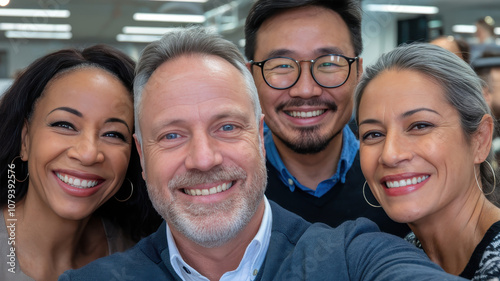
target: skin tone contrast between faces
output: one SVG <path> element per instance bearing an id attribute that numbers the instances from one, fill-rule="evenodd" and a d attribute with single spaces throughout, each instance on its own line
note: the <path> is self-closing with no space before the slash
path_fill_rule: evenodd
<path id="1" fill-rule="evenodd" d="M 184 260 L 210 279 L 219 279 L 224 272 L 236 269 L 248 244 L 256 234 L 264 211 L 263 195 L 266 177 L 263 146 L 258 136 L 262 137 L 262 119 L 256 121 L 252 104 L 241 73 L 227 61 L 217 57 L 196 54 L 176 58 L 163 64 L 156 69 L 144 89 L 141 107 L 149 109 L 141 114 L 140 123 L 142 138 L 142 148 L 136 137 L 136 143 L 140 151 L 144 175 L 153 204 L 169 225 Z"/>
<path id="2" fill-rule="evenodd" d="M 475 247 L 493 221 L 481 221 L 488 215 L 480 216 L 489 212 L 491 208 L 482 208 L 485 199 L 476 183 L 474 171 L 479 175 L 479 165 L 486 159 L 491 145 L 492 119 L 490 115 L 484 115 L 478 130 L 470 139 L 466 138 L 462 129 L 458 112 L 446 99 L 443 89 L 432 79 L 418 72 L 410 70 L 390 69 L 381 73 L 366 86 L 359 107 L 359 128 L 361 167 L 369 185 L 377 200 L 391 218 L 398 222 L 408 223 L 410 227 L 420 239 L 428 256 L 449 272 L 458 275 L 463 269 Z M 446 258 L 446 263 L 442 263 L 440 253 L 456 252 L 452 259 Z M 471 241 L 470 245 L 459 241 Z M 464 245 L 459 250 L 457 244 Z M 457 233 L 450 237 L 449 233 Z"/>
<path id="3" fill-rule="evenodd" d="M 78 268 L 97 258 L 107 255 L 107 244 L 102 222 L 98 219 L 91 217 L 92 213 L 118 191 L 124 179 L 131 151 L 133 120 L 133 104 L 131 96 L 119 80 L 106 71 L 96 68 L 83 68 L 69 71 L 53 79 L 46 87 L 44 92 L 35 105 L 33 115 L 23 128 L 21 153 L 23 161 L 28 161 L 30 174 L 29 188 L 25 197 L 16 204 L 16 216 L 18 220 L 16 239 L 16 249 L 21 267 L 26 274 L 40 280 L 54 280 L 67 268 Z M 50 260 L 36 260 L 35 256 L 47 256 L 47 253 L 54 258 Z M 38 238 L 32 239 L 34 233 Z"/>
<path id="4" fill-rule="evenodd" d="M 269 87 L 264 80 L 259 67 L 248 65 L 254 77 L 266 123 L 273 133 L 273 138 L 277 148 L 287 167 L 299 182 L 314 190 L 321 179 L 330 178 L 336 169 L 340 154 L 343 127 L 347 124 L 352 112 L 352 94 L 362 70 L 362 59 L 352 64 L 349 79 L 339 88 L 325 88 L 318 85 L 311 75 L 310 62 L 301 62 L 302 71 L 298 82 L 289 89 L 279 90 Z M 257 41 L 254 60 L 260 61 L 277 56 L 284 56 L 299 60 L 311 60 L 326 54 L 339 54 L 349 57 L 355 57 L 348 29 L 345 23 L 337 13 L 320 7 L 311 6 L 288 10 L 265 21 L 257 33 Z M 310 113 L 311 117 L 298 117 L 303 113 Z M 308 147 L 308 151 L 296 152 Z M 324 155 L 319 158 L 319 152 Z"/>

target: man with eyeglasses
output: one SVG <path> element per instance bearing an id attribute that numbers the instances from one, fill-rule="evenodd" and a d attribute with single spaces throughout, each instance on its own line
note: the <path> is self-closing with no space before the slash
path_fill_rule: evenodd
<path id="1" fill-rule="evenodd" d="M 353 93 L 362 72 L 362 60 L 359 56 L 362 50 L 361 29 L 361 8 L 358 0 L 256 0 L 246 20 L 245 31 L 246 40 L 245 55 L 249 61 L 247 65 L 252 73 L 256 84 L 267 127 L 265 131 L 265 143 L 268 173 L 267 197 L 289 210 L 312 222 L 323 222 L 334 227 L 345 221 L 365 216 L 377 223 L 381 230 L 403 237 L 409 232 L 408 226 L 393 222 L 382 209 L 369 206 L 366 201 L 377 203 L 368 187 L 363 191 L 364 180 L 359 163 L 359 143 L 348 125 L 352 115 Z"/>

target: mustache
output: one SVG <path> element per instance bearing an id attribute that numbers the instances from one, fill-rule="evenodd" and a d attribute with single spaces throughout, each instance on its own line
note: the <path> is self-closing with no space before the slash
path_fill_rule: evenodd
<path id="1" fill-rule="evenodd" d="M 234 166 L 219 166 L 215 167 L 208 171 L 190 170 L 183 174 L 174 176 L 168 183 L 168 187 L 172 190 L 185 188 L 208 183 L 224 181 L 245 180 L 247 176 L 246 172 L 240 167 L 232 165 Z"/>
<path id="2" fill-rule="evenodd" d="M 276 111 L 282 111 L 284 108 L 289 107 L 312 106 L 321 106 L 326 107 L 331 110 L 333 111 L 337 111 L 337 106 L 335 102 L 323 99 L 319 97 L 315 97 L 307 99 L 299 98 L 292 98 L 280 104 L 276 107 Z"/>

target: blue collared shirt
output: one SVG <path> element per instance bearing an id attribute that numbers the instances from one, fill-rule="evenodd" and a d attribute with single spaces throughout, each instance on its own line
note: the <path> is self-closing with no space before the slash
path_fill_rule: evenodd
<path id="1" fill-rule="evenodd" d="M 263 263 L 266 256 L 271 235 L 272 221 L 272 213 L 270 205 L 266 197 L 264 196 L 265 209 L 260 227 L 255 237 L 247 247 L 242 260 L 236 270 L 224 273 L 220 280 L 221 281 L 241 280 L 242 281 L 251 281 L 255 279 L 261 266 Z M 168 246 L 170 257 L 170 261 L 173 268 L 179 277 L 185 281 L 209 281 L 206 277 L 202 275 L 184 261 L 181 256 L 176 245 L 171 232 L 167 223 L 166 229 Z"/>
<path id="2" fill-rule="evenodd" d="M 346 175 L 353 163 L 359 148 L 359 142 L 347 124 L 343 129 L 343 142 L 341 154 L 339 161 L 337 165 L 337 170 L 332 177 L 319 183 L 315 190 L 314 190 L 303 185 L 292 175 L 290 173 L 285 166 L 278 152 L 273 140 L 271 132 L 267 126 L 264 127 L 265 148 L 268 161 L 277 169 L 280 178 L 283 183 L 289 187 L 292 192 L 297 187 L 310 194 L 316 197 L 320 197 L 327 193 L 339 180 L 343 183 L 345 183 Z"/>

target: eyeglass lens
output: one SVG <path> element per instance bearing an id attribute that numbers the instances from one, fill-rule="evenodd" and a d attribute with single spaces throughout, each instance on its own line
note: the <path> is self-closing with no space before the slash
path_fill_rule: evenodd
<path id="1" fill-rule="evenodd" d="M 349 63 L 347 59 L 341 56 L 329 55 L 318 57 L 313 63 L 312 68 L 312 75 L 319 84 L 326 87 L 334 87 L 343 84 L 349 76 Z M 265 62 L 263 69 L 264 78 L 268 84 L 276 88 L 286 88 L 291 86 L 298 80 L 300 73 L 300 67 L 296 61 L 289 58 L 279 58 L 273 58 Z"/>

